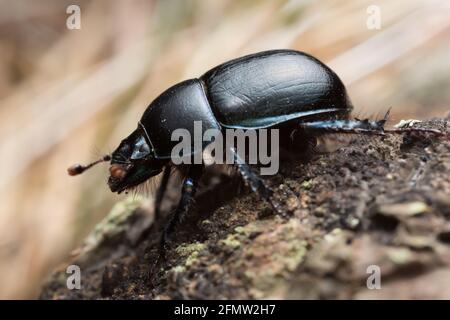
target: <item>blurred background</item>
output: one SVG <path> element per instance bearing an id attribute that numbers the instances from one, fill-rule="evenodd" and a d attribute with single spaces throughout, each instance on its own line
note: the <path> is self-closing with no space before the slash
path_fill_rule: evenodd
<path id="1" fill-rule="evenodd" d="M 262 1 L 200 0 L 108 0 L 89 1 L 41 0 L 0 0 L 0 155 L 2 171 L 0 178 L 0 298 L 35 298 L 40 284 L 54 267 L 66 259 L 70 253 L 124 195 L 111 194 L 106 184 L 108 166 L 99 166 L 83 176 L 72 178 L 66 174 L 66 168 L 77 161 L 85 163 L 113 150 L 122 138 L 134 130 L 141 115 L 150 101 L 166 88 L 184 79 L 199 76 L 211 67 L 238 56 L 263 50 L 279 48 L 292 48 L 310 53 L 331 66 L 348 87 L 357 115 L 378 117 L 392 107 L 391 123 L 410 118 L 421 119 L 445 114 L 450 108 L 450 0 L 367 0 L 331 0 L 323 1 L 289 0 Z M 73 3 L 81 8 L 81 29 L 68 29 L 65 22 L 71 15 L 65 11 Z"/>

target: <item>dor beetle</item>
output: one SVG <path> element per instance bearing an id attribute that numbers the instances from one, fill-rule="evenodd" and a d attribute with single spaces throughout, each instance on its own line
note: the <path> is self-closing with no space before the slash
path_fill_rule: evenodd
<path id="1" fill-rule="evenodd" d="M 199 78 L 187 80 L 173 86 L 165 91 L 148 106 L 134 131 L 124 139 L 113 153 L 87 166 L 75 165 L 68 169 L 70 175 L 78 174 L 95 164 L 104 161 L 111 161 L 108 184 L 112 192 L 120 192 L 138 185 L 164 171 L 155 202 L 155 211 L 157 215 L 169 178 L 172 165 L 170 155 L 175 143 L 170 136 L 175 129 L 182 128 L 194 133 L 194 121 L 202 121 L 202 130 L 213 129 L 224 130 L 229 128 L 254 130 L 263 128 L 278 129 L 280 133 L 280 147 L 298 147 L 299 152 L 305 152 L 304 146 L 314 144 L 314 138 L 323 133 L 361 133 L 382 135 L 386 132 L 401 132 L 402 130 L 384 130 L 385 118 L 377 121 L 369 120 L 349 119 L 352 106 L 343 83 L 333 71 L 317 59 L 307 54 L 292 50 L 272 50 L 249 55 L 224 63 L 208 71 Z M 203 165 L 194 164 L 183 168 L 185 174 L 180 201 L 176 210 L 167 224 L 161 240 L 161 250 L 165 247 L 166 240 L 176 225 L 188 211 L 196 191 L 197 184 L 204 169 Z M 240 157 L 236 156 L 234 166 L 250 187 L 280 212 L 280 207 L 275 205 L 272 198 L 272 191 L 264 182 Z"/>

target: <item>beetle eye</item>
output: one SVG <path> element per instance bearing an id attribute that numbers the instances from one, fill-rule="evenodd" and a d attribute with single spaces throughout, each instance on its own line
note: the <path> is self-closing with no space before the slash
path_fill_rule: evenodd
<path id="1" fill-rule="evenodd" d="M 133 152 L 131 156 L 131 159 L 140 159 L 146 157 L 150 153 L 150 149 L 148 145 L 145 141 L 143 137 L 142 138 L 138 140 L 135 144 L 135 147 Z"/>
<path id="2" fill-rule="evenodd" d="M 146 153 L 150 150 L 149 149 L 147 144 L 143 144 L 140 146 L 139 147 L 138 151 L 141 153 Z"/>

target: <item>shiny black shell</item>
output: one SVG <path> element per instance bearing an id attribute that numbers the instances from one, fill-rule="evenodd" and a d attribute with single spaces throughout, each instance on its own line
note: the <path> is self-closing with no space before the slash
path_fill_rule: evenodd
<path id="1" fill-rule="evenodd" d="M 198 79 L 193 79 L 182 82 L 166 90 L 149 105 L 139 123 L 155 152 L 155 156 L 163 158 L 170 156 L 170 152 L 177 141 L 171 141 L 171 135 L 174 129 L 185 128 L 194 136 L 194 121 L 202 121 L 202 131 L 212 128 L 218 129 L 227 128 L 260 129 L 276 127 L 288 122 L 326 119 L 347 117 L 352 109 L 345 87 L 337 75 L 329 68 L 321 62 L 308 54 L 292 50 L 272 50 L 245 56 L 222 64 L 210 70 Z"/>

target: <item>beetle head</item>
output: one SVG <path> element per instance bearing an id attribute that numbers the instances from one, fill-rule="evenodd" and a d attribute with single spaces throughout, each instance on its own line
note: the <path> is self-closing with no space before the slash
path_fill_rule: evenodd
<path id="1" fill-rule="evenodd" d="M 166 162 L 162 160 L 155 159 L 154 152 L 146 140 L 144 134 L 140 128 L 138 128 L 120 143 L 117 149 L 112 153 L 111 157 L 110 176 L 108 180 L 108 184 L 112 192 L 120 192 L 138 185 L 150 178 L 160 173 Z"/>

